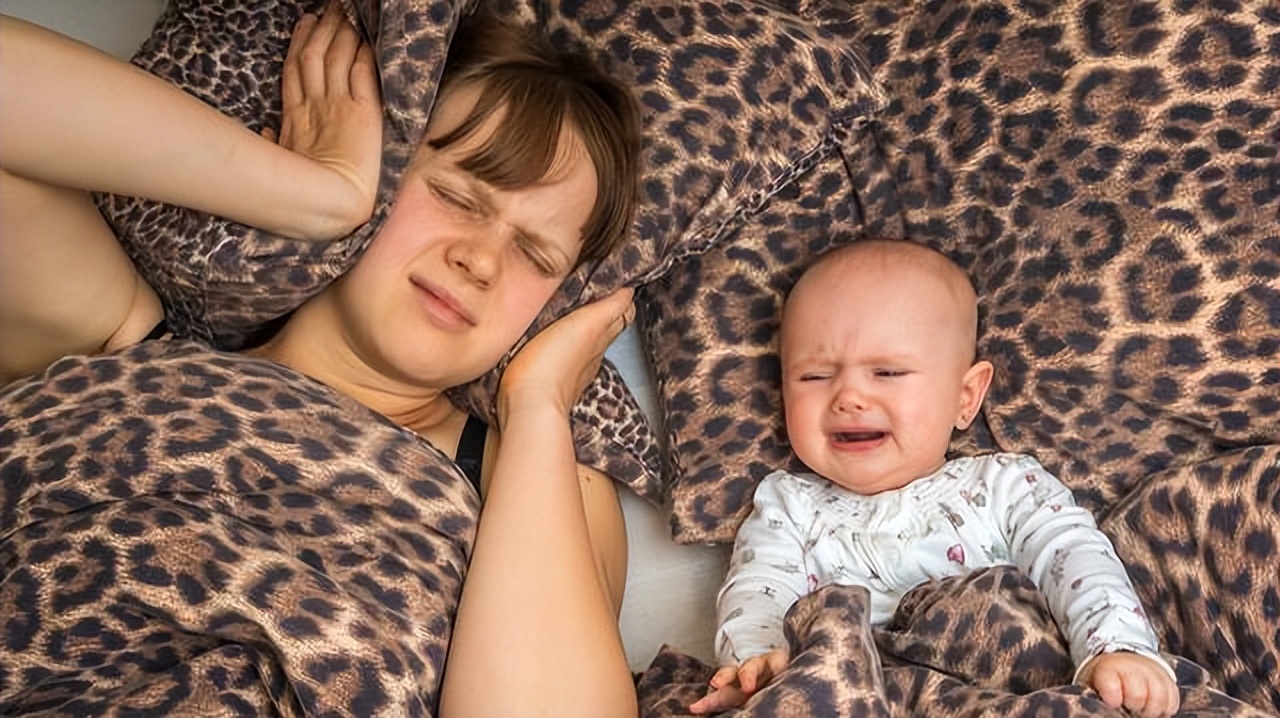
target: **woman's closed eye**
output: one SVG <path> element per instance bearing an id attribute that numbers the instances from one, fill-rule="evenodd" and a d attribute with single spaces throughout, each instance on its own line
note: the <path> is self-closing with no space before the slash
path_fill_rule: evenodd
<path id="1" fill-rule="evenodd" d="M 429 186 L 432 192 L 440 201 L 454 209 L 470 214 L 476 214 L 480 212 L 480 205 L 476 202 L 462 193 L 445 185 L 432 182 Z"/>
<path id="2" fill-rule="evenodd" d="M 548 277 L 558 277 L 561 273 L 558 265 L 549 259 L 540 246 L 533 240 L 522 235 L 517 237 L 516 242 L 520 252 L 527 258 L 538 272 Z"/>

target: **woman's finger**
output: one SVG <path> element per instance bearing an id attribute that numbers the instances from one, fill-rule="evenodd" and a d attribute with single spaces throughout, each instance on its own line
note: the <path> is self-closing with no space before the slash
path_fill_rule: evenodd
<path id="1" fill-rule="evenodd" d="M 350 80 L 351 71 L 361 45 L 361 39 L 358 31 L 347 19 L 339 8 L 330 7 L 326 13 L 340 15 L 342 19 L 326 52 L 325 67 L 325 89 L 339 97 L 351 95 Z"/>
<path id="2" fill-rule="evenodd" d="M 351 66 L 349 84 L 352 98 L 358 102 L 371 102 L 380 100 L 380 91 L 374 58 L 374 52 L 372 46 L 367 43 L 361 43 L 354 62 Z"/>
<path id="3" fill-rule="evenodd" d="M 301 51 L 300 62 L 304 94 L 319 97 L 326 93 L 326 60 L 329 48 L 336 34 L 346 20 L 340 9 L 330 3 L 319 18 Z"/>
<path id="4" fill-rule="evenodd" d="M 289 106 L 295 106 L 301 103 L 304 97 L 302 85 L 301 66 L 301 56 L 308 39 L 312 33 L 318 20 L 317 16 L 307 13 L 302 15 L 296 24 L 290 42 L 282 69 L 282 102 Z"/>
<path id="5" fill-rule="evenodd" d="M 623 287 L 604 297 L 592 301 L 573 310 L 570 314 L 557 321 L 563 321 L 571 316 L 574 323 L 594 333 L 607 332 L 609 336 L 604 336 L 606 343 L 612 340 L 616 334 L 621 332 L 634 315 L 633 292 L 631 288 Z"/>

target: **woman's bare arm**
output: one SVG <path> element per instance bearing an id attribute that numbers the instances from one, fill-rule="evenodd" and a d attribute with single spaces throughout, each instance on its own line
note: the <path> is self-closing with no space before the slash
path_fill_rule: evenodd
<path id="1" fill-rule="evenodd" d="M 592 375 L 605 348 L 622 327 L 631 292 L 623 292 L 582 309 L 536 337 L 507 370 L 498 404 L 502 439 L 487 492 L 445 672 L 441 716 L 634 716 L 637 712 L 635 693 L 616 621 L 625 574 L 625 535 L 615 492 L 603 476 L 577 466 L 568 418 L 570 405 Z M 582 374 L 566 378 L 570 386 L 547 389 L 565 380 L 565 367 L 582 367 Z M 594 361 L 583 362 L 583 356 L 594 353 Z"/>
<path id="2" fill-rule="evenodd" d="M 7 172 L 53 186 L 137 196 L 201 210 L 291 238 L 330 239 L 344 235 L 368 219 L 373 209 L 381 151 L 381 111 L 371 51 L 365 46 L 339 12 L 329 12 L 317 22 L 312 16 L 300 23 L 286 63 L 315 100 L 304 107 L 302 88 L 284 98 L 295 103 L 293 118 L 313 124 L 310 141 L 291 151 L 259 136 L 237 122 L 164 81 L 86 45 L 21 20 L 0 16 L 0 164 Z M 307 64 L 301 53 L 319 54 Z"/>
<path id="3" fill-rule="evenodd" d="M 321 20 L 309 16 L 299 23 L 285 63 L 283 147 L 279 147 L 159 79 L 93 49 L 23 21 L 0 16 L 0 246 L 0 383 L 41 370 L 62 355 L 105 352 L 137 342 L 163 317 L 159 299 L 132 264 L 84 190 L 115 192 L 189 206 L 294 237 L 331 238 L 343 235 L 368 218 L 372 208 L 381 153 L 381 112 L 370 53 L 337 12 Z"/>

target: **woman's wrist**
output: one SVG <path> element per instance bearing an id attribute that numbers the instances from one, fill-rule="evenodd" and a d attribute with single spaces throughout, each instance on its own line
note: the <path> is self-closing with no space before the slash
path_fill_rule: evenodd
<path id="1" fill-rule="evenodd" d="M 513 422 L 527 421 L 539 426 L 544 422 L 568 421 L 571 406 L 542 392 L 513 393 L 500 391 L 496 403 L 496 416 L 499 429 L 505 434 Z"/>
<path id="2" fill-rule="evenodd" d="M 347 236 L 369 221 L 373 214 L 376 199 L 372 196 L 362 196 L 348 179 L 332 168 L 325 168 L 330 177 L 326 180 L 332 188 L 327 192 L 317 192 L 304 199 L 310 205 L 295 215 L 297 225 L 280 233 L 291 238 L 315 241 L 335 240 Z M 327 201 L 316 201 L 320 197 L 325 197 Z"/>

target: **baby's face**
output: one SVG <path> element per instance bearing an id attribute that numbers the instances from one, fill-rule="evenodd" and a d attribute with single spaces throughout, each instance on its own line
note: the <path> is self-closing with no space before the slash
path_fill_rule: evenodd
<path id="1" fill-rule="evenodd" d="M 953 428 L 967 426 L 986 388 L 990 364 L 973 365 L 982 387 L 972 386 L 972 322 L 953 288 L 925 271 L 895 266 L 890 272 L 882 262 L 836 260 L 812 269 L 788 301 L 782 333 L 783 392 L 787 435 L 796 454 L 811 470 L 854 492 L 869 495 L 901 487 L 942 467 Z"/>

